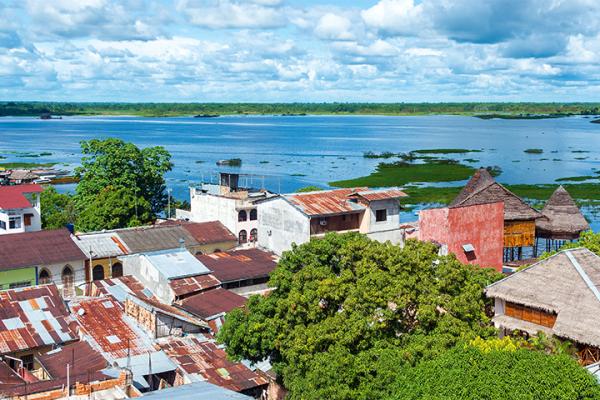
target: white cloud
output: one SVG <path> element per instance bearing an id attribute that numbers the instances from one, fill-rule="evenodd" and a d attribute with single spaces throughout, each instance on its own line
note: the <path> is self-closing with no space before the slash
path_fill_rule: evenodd
<path id="1" fill-rule="evenodd" d="M 415 4 L 414 0 L 380 0 L 377 4 L 370 8 L 361 12 L 361 15 L 366 25 L 387 34 L 412 35 L 417 35 L 419 30 L 425 28 L 422 16 L 422 5 Z"/>
<path id="2" fill-rule="evenodd" d="M 315 29 L 315 33 L 320 39 L 339 40 L 349 40 L 353 39 L 353 35 L 350 31 L 352 24 L 348 18 L 331 13 L 327 13 L 320 18 Z"/>
<path id="3" fill-rule="evenodd" d="M 285 17 L 278 6 L 281 2 L 272 0 L 241 1 L 231 0 L 216 0 L 208 1 L 200 0 L 196 1 L 192 0 L 180 0 L 177 5 L 177 10 L 186 15 L 190 22 L 195 25 L 211 29 L 232 29 L 236 28 L 251 29 L 260 29 L 275 28 L 284 26 L 286 22 Z"/>

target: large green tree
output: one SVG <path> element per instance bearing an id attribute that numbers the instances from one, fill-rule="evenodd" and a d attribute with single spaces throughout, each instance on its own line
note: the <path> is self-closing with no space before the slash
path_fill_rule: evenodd
<path id="1" fill-rule="evenodd" d="M 481 289 L 498 278 L 498 274 L 493 271 L 459 263 L 454 256 L 438 256 L 438 249 L 432 244 L 408 240 L 404 248 L 371 240 L 360 234 L 329 234 L 322 240 L 317 240 L 298 246 L 283 255 L 269 282 L 275 290 L 267 297 L 251 297 L 246 308 L 230 312 L 218 338 L 226 344 L 230 357 L 257 360 L 270 359 L 292 399 L 312 399 L 323 398 L 340 399 L 375 398 L 378 386 L 394 377 L 388 373 L 390 368 L 404 364 L 412 365 L 420 360 L 433 357 L 458 343 L 477 336 L 488 337 L 495 334 L 488 317 L 489 305 Z"/>
<path id="2" fill-rule="evenodd" d="M 579 400 L 600 398 L 600 387 L 594 377 L 584 369 L 572 358 L 566 355 L 550 355 L 540 352 L 519 348 L 511 350 L 501 349 L 493 349 L 486 351 L 470 346 L 458 346 L 434 359 L 423 361 L 413 368 L 401 367 L 396 374 L 397 381 L 390 387 L 387 398 L 401 400 L 433 399 L 456 400 L 478 400 L 482 399 L 495 400 L 515 399 L 532 400 L 540 399 L 549 400 Z"/>
<path id="3" fill-rule="evenodd" d="M 149 222 L 164 209 L 167 199 L 165 188 L 164 174 L 172 169 L 171 156 L 164 148 L 159 146 L 140 149 L 135 145 L 116 138 L 102 140 L 96 139 L 81 142 L 83 156 L 80 167 L 76 168 L 75 174 L 80 180 L 76 190 L 76 201 L 80 214 L 78 222 L 78 229 L 90 230 L 111 228 L 117 223 L 121 226 L 130 226 Z M 115 192 L 122 196 L 120 200 Z M 111 189 L 112 194 L 106 192 Z"/>
<path id="4" fill-rule="evenodd" d="M 76 223 L 77 215 L 75 204 L 71 195 L 58 193 L 56 189 L 52 186 L 45 189 L 41 194 L 40 200 L 41 202 L 41 209 L 42 227 L 45 229 L 54 229 L 63 227 L 70 223 Z"/>

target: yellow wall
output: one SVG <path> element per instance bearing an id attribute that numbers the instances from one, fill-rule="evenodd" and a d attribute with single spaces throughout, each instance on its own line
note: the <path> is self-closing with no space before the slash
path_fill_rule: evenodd
<path id="1" fill-rule="evenodd" d="M 535 237 L 535 223 L 534 219 L 529 221 L 504 221 L 504 247 L 526 247 L 534 245 Z"/>

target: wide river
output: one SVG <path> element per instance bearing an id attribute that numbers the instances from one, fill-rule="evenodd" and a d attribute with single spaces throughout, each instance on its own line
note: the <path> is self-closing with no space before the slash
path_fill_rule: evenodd
<path id="1" fill-rule="evenodd" d="M 8 117 L 0 118 L 0 155 L 11 161 L 68 163 L 70 168 L 76 166 L 80 158 L 79 142 L 86 139 L 116 137 L 144 146 L 161 145 L 171 152 L 175 166 L 167 177 L 167 183 L 177 198 L 188 198 L 188 185 L 213 179 L 218 171 L 228 170 L 253 175 L 248 184 L 279 192 L 290 192 L 307 185 L 326 187 L 330 181 L 368 175 L 381 160 L 363 158 L 363 152 L 405 152 L 421 149 L 452 148 L 481 149 L 481 152 L 449 157 L 461 160 L 468 158 L 479 160 L 471 166 L 499 165 L 504 172 L 497 179 L 504 183 L 553 183 L 557 178 L 592 174 L 600 165 L 600 124 L 590 124 L 590 119 L 579 117 L 535 120 L 484 120 L 472 117 L 443 116 L 392 117 L 388 116 L 232 116 L 226 117 L 198 119 L 187 117 L 167 118 L 115 117 L 66 117 L 60 120 Z M 216 160 L 241 157 L 242 167 L 217 167 Z M 36 158 L 23 158 L 12 152 L 49 152 L 53 155 Z M 523 151 L 529 148 L 544 149 L 543 154 L 528 154 Z"/>

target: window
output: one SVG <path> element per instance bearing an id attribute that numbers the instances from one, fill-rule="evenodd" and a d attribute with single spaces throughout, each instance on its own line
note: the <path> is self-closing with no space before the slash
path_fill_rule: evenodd
<path id="1" fill-rule="evenodd" d="M 239 242 L 240 244 L 248 242 L 247 241 L 247 231 L 245 230 L 241 230 L 239 233 Z"/>
<path id="2" fill-rule="evenodd" d="M 19 216 L 12 216 L 10 217 L 9 218 L 9 229 L 20 229 L 21 227 L 21 217 Z"/>
<path id="3" fill-rule="evenodd" d="M 250 220 L 252 220 L 250 221 L 257 220 L 257 209 L 252 209 L 250 212 Z"/>
<path id="4" fill-rule="evenodd" d="M 33 354 L 29 354 L 31 355 L 26 355 L 21 357 L 21 359 L 23 363 L 23 368 L 30 371 L 33 370 L 34 366 L 34 358 Z"/>
<path id="5" fill-rule="evenodd" d="M 240 210 L 238 214 L 238 222 L 243 222 L 247 220 L 247 214 L 245 210 Z"/>
<path id="6" fill-rule="evenodd" d="M 14 282 L 9 284 L 9 289 L 13 289 L 27 287 L 32 286 L 32 282 L 30 281 L 20 281 L 18 282 Z"/>
<path id="7" fill-rule="evenodd" d="M 70 286 L 72 285 L 74 280 L 73 277 L 73 271 L 70 265 L 66 265 L 63 269 L 62 274 L 62 282 L 64 286 Z"/>
<path id="8" fill-rule="evenodd" d="M 121 263 L 117 262 L 118 263 L 113 264 L 111 270 L 111 274 L 112 278 L 115 278 L 123 276 L 123 267 Z"/>
<path id="9" fill-rule="evenodd" d="M 93 267 L 92 276 L 93 276 L 92 279 L 95 280 L 103 280 L 104 278 L 104 269 L 102 265 L 97 265 Z"/>
<path id="10" fill-rule="evenodd" d="M 5 230 L 6 230 L 6 222 L 4 221 L 0 221 L 0 229 Z"/>
<path id="11" fill-rule="evenodd" d="M 376 210 L 376 222 L 380 222 L 388 220 L 387 219 L 387 210 L 385 209 L 379 209 L 381 210 Z"/>
<path id="12" fill-rule="evenodd" d="M 50 274 L 47 269 L 42 269 L 39 274 L 39 276 L 38 280 L 39 284 L 46 284 L 51 283 L 51 278 Z"/>
<path id="13" fill-rule="evenodd" d="M 31 226 L 32 224 L 32 219 L 34 215 L 30 213 L 26 213 L 28 214 L 24 214 L 24 225 L 27 226 Z"/>
<path id="14" fill-rule="evenodd" d="M 255 228 L 250 231 L 250 242 L 256 242 L 257 240 L 257 229 Z"/>

